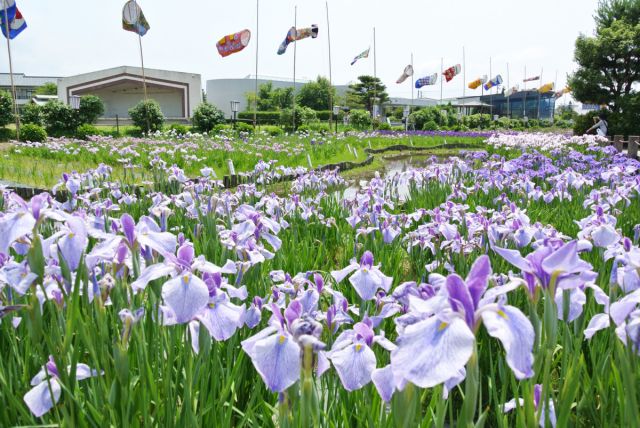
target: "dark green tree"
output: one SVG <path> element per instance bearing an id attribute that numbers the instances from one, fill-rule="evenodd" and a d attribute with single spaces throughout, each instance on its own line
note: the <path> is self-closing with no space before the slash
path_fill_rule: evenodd
<path id="1" fill-rule="evenodd" d="M 297 103 L 302 106 L 310 108 L 317 111 L 329 110 L 331 107 L 331 100 L 335 100 L 335 89 L 330 83 L 328 79 L 319 76 L 316 80 L 303 85 L 297 93 Z"/>
<path id="2" fill-rule="evenodd" d="M 364 75 L 366 76 L 358 76 L 358 82 L 351 84 L 347 93 L 347 106 L 354 108 L 363 108 L 371 112 L 373 111 L 374 99 L 378 99 L 378 104 L 381 105 L 390 100 L 386 91 L 386 87 L 379 78 Z"/>
<path id="3" fill-rule="evenodd" d="M 96 122 L 98 118 L 104 114 L 105 109 L 103 101 L 99 97 L 92 95 L 81 96 L 80 103 L 78 113 L 80 123 L 88 124 L 92 124 Z"/>
<path id="4" fill-rule="evenodd" d="M 22 108 L 21 115 L 21 122 L 27 124 L 33 124 L 41 126 L 45 125 L 44 124 L 44 119 L 43 110 L 41 106 L 35 103 L 28 103 Z"/>
<path id="5" fill-rule="evenodd" d="M 138 104 L 129 110 L 129 114 L 135 126 L 136 126 L 145 133 L 154 132 L 162 129 L 164 122 L 164 116 L 158 103 L 158 102 L 152 99 L 140 101 Z"/>
<path id="6" fill-rule="evenodd" d="M 57 95 L 57 85 L 52 82 L 48 82 L 37 88 L 36 89 L 35 93 L 38 95 Z"/>
<path id="7" fill-rule="evenodd" d="M 594 104 L 605 105 L 612 113 L 610 120 L 612 126 L 616 132 L 626 133 L 635 127 L 637 131 L 640 127 L 640 121 L 634 120 L 635 124 L 626 122 L 625 118 L 634 116 L 630 112 L 639 110 L 637 92 L 634 87 L 640 80 L 640 0 L 602 0 L 599 5 L 595 15 L 596 29 L 593 36 L 579 35 L 575 45 L 575 59 L 579 67 L 569 78 L 569 84 L 576 99 L 581 102 Z"/>
<path id="8" fill-rule="evenodd" d="M 201 132 L 209 132 L 217 125 L 224 124 L 226 120 L 223 112 L 215 106 L 207 102 L 203 102 L 195 109 L 192 121 L 195 128 Z"/>
<path id="9" fill-rule="evenodd" d="M 55 137 L 70 136 L 74 134 L 79 122 L 77 111 L 73 109 L 69 106 L 57 100 L 53 100 L 48 102 L 42 107 L 42 111 L 48 135 Z"/>
<path id="10" fill-rule="evenodd" d="M 4 126 L 14 121 L 14 113 L 13 98 L 8 92 L 4 91 L 0 91 L 0 126 Z"/>

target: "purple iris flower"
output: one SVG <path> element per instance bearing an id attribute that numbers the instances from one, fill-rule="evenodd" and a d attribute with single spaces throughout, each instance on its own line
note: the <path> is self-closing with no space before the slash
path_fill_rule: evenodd
<path id="1" fill-rule="evenodd" d="M 549 420 L 553 428 L 555 428 L 557 421 L 553 402 L 550 398 L 547 405 L 543 407 L 541 414 L 540 413 L 539 426 L 543 428 L 546 426 L 546 412 L 549 411 Z M 512 399 L 503 405 L 503 412 L 506 413 L 510 412 L 518 407 L 523 407 L 525 404 L 525 400 L 521 398 L 517 399 Z M 534 394 L 533 398 L 536 411 L 538 410 L 541 404 L 542 394 L 542 386 L 537 383 L 534 387 Z"/>
<path id="2" fill-rule="evenodd" d="M 346 276 L 354 272 L 348 279 L 362 300 L 375 300 L 376 292 L 381 289 L 388 293 L 393 281 L 393 278 L 385 275 L 380 271 L 379 266 L 374 266 L 374 256 L 370 251 L 366 251 L 363 255 L 359 264 L 353 259 L 349 265 L 341 270 L 331 272 L 332 276 L 337 283 L 341 282 Z"/>
<path id="3" fill-rule="evenodd" d="M 372 321 L 366 318 L 364 321 L 356 323 L 351 330 L 346 330 L 341 333 L 335 341 L 331 350 L 327 355 L 336 369 L 339 377 L 345 389 L 349 391 L 353 391 L 361 388 L 369 383 L 372 379 L 372 374 L 376 368 L 376 356 L 371 348 L 374 343 L 377 343 L 387 350 L 392 351 L 396 348 L 394 344 L 389 341 L 383 336 L 374 334 Z"/>
<path id="4" fill-rule="evenodd" d="M 306 314 L 303 313 L 303 308 L 299 301 L 293 299 L 282 315 L 280 308 L 276 304 L 271 305 L 273 316 L 268 327 L 242 342 L 242 348 L 250 357 L 256 369 L 269 389 L 273 392 L 282 392 L 299 380 L 301 369 L 301 359 L 303 347 L 309 346 L 315 351 L 322 349 L 325 345 L 318 340 L 322 330 L 322 326 Z M 324 355 L 318 354 L 318 363 L 317 372 L 323 372 L 326 368 L 326 359 Z"/>
<path id="5" fill-rule="evenodd" d="M 491 275 L 491 268 L 488 256 L 481 256 L 476 260 L 471 269 L 466 281 L 455 274 L 449 275 L 446 280 L 446 285 L 441 291 L 447 297 L 433 315 L 406 326 L 401 332 L 397 341 L 398 348 L 391 353 L 391 364 L 395 378 L 402 378 L 424 388 L 431 387 L 459 377 L 474 350 L 475 333 L 482 322 L 490 336 L 497 338 L 505 347 L 507 363 L 518 379 L 528 378 L 533 375 L 533 356 L 534 330 L 528 318 L 517 308 L 506 304 L 505 294 L 520 284 L 518 283 L 487 289 L 489 279 Z"/>
<path id="6" fill-rule="evenodd" d="M 40 417 L 48 412 L 60 399 L 62 388 L 59 382 L 59 372 L 52 357 L 50 355 L 49 360 L 30 382 L 33 388 L 26 393 L 24 397 L 24 401 L 34 416 Z M 103 373 L 90 368 L 85 364 L 79 363 L 76 367 L 76 371 L 75 376 L 76 380 L 83 380 L 92 377 L 102 375 Z M 70 372 L 70 366 L 66 369 Z"/>
<path id="7" fill-rule="evenodd" d="M 37 223 L 41 218 L 50 217 L 60 221 L 64 219 L 55 211 L 48 209 L 49 194 L 43 193 L 35 196 L 28 202 L 26 202 L 16 194 L 12 193 L 9 198 L 9 201 L 15 209 L 10 212 L 6 212 L 3 216 L 0 216 L 0 253 L 9 254 L 9 248 L 15 241 L 24 236 L 31 235 Z"/>

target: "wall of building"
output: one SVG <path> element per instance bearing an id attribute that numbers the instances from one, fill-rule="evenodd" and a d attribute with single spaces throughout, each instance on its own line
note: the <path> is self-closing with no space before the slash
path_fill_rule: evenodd
<path id="1" fill-rule="evenodd" d="M 128 111 L 144 98 L 144 91 L 121 88 L 117 90 L 112 90 L 108 88 L 90 91 L 91 93 L 101 98 L 105 105 L 105 109 L 104 118 L 113 118 L 117 117 L 124 118 L 128 117 Z M 183 95 L 181 91 L 175 90 L 166 90 L 155 88 L 148 88 L 148 97 L 155 100 L 160 104 L 162 112 L 166 118 L 184 118 L 183 107 Z"/>

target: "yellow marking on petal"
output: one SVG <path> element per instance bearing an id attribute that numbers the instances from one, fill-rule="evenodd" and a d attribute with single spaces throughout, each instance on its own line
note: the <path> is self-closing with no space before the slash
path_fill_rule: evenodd
<path id="1" fill-rule="evenodd" d="M 439 331 L 441 331 L 447 328 L 449 324 L 447 323 L 443 322 L 439 325 L 438 330 Z"/>
<path id="2" fill-rule="evenodd" d="M 356 344 L 355 347 L 356 352 L 360 352 L 362 348 L 362 345 L 360 344 Z"/>
<path id="3" fill-rule="evenodd" d="M 286 342 L 286 337 L 284 335 L 280 335 L 279 340 L 278 339 L 279 344 L 284 344 L 285 340 Z"/>
<path id="4" fill-rule="evenodd" d="M 503 318 L 508 320 L 509 318 L 507 314 L 503 311 L 502 310 L 498 310 L 497 312 L 499 316 L 501 316 Z"/>
<path id="5" fill-rule="evenodd" d="M 188 283 L 190 278 L 190 276 L 186 274 L 184 275 L 183 275 L 182 279 L 184 283 Z"/>
<path id="6" fill-rule="evenodd" d="M 70 239 L 74 238 L 75 234 L 72 232 L 71 233 L 70 232 L 68 236 Z"/>

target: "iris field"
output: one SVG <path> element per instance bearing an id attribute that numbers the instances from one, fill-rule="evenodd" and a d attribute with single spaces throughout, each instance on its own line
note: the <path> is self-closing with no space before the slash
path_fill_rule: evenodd
<path id="1" fill-rule="evenodd" d="M 14 146 L 3 156 L 11 163 L 26 159 L 45 164 L 75 162 L 88 168 L 50 179 L 0 168 L 0 178 L 49 186 L 53 190 L 26 201 L 4 188 L 0 207 L 0 426 L 29 425 L 65 426 L 438 427 L 635 426 L 639 425 L 640 275 L 640 164 L 593 137 L 534 134 L 439 136 L 356 134 L 348 136 L 245 137 L 159 136 L 143 140 L 74 142 L 64 140 Z M 365 149 L 395 145 L 440 146 L 444 140 L 468 145 L 456 155 L 387 177 L 375 177 L 351 196 L 345 196 L 346 181 L 339 171 L 308 172 L 306 154 L 316 164 L 366 159 Z M 238 171 L 250 172 L 254 183 L 227 190 L 220 187 L 227 159 L 232 159 Z M 296 175 L 292 182 L 273 184 L 282 175 Z"/>

